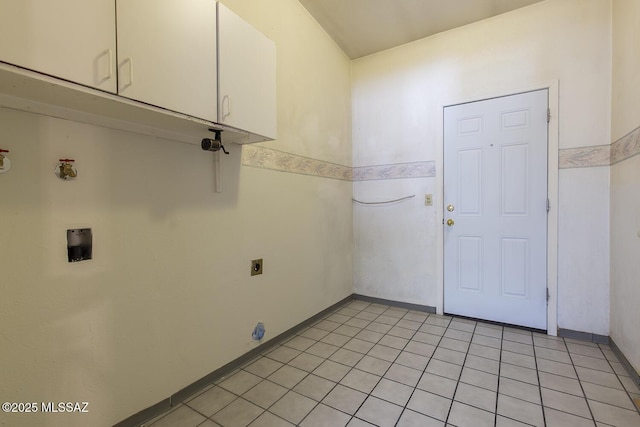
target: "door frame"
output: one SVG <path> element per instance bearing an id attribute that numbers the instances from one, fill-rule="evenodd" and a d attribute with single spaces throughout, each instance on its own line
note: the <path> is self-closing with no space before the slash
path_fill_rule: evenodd
<path id="1" fill-rule="evenodd" d="M 551 119 L 548 126 L 548 160 L 547 176 L 548 196 L 550 203 L 547 221 L 547 284 L 549 297 L 547 307 L 547 335 L 557 336 L 557 326 L 558 312 L 557 308 L 558 280 L 558 216 L 559 170 L 558 163 L 559 141 L 559 80 L 552 81 L 485 94 L 481 94 L 463 99 L 454 99 L 441 103 L 439 108 L 438 133 L 439 139 L 436 169 L 443 172 L 436 174 L 436 188 L 440 188 L 442 196 L 437 198 L 435 208 L 438 213 L 438 225 L 444 217 L 444 108 L 464 103 L 474 102 L 539 90 L 548 90 L 548 105 L 551 115 Z M 436 311 L 439 315 L 444 313 L 444 225 L 437 229 L 437 265 L 436 277 L 439 283 L 438 290 Z"/>

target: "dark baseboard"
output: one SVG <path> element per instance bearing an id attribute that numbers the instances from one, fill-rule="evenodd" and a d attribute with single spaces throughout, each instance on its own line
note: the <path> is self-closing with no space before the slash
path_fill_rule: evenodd
<path id="1" fill-rule="evenodd" d="M 622 364 L 637 387 L 640 388 L 640 373 L 636 372 L 634 368 L 625 356 L 620 349 L 615 343 L 613 339 L 609 339 L 609 344 L 612 350 Z"/>
<path id="2" fill-rule="evenodd" d="M 582 341 L 587 341 L 600 344 L 610 344 L 610 338 L 605 335 L 601 335 L 584 332 L 566 329 L 558 328 L 557 333 L 559 337 L 566 338 L 574 339 Z"/>
<path id="3" fill-rule="evenodd" d="M 259 345 L 253 349 L 180 390 L 169 397 L 137 413 L 114 425 L 113 427 L 135 427 L 139 426 L 146 421 L 154 418 L 193 395 L 197 393 L 220 378 L 240 367 L 258 355 L 277 345 L 282 341 L 298 332 L 316 322 L 337 308 L 354 299 L 354 295 L 352 294 L 284 332 L 266 342 Z"/>
<path id="4" fill-rule="evenodd" d="M 353 294 L 352 297 L 357 300 L 391 306 L 401 308 L 431 313 L 436 313 L 436 308 L 434 307 L 415 304 L 396 301 L 373 297 L 357 294 Z"/>

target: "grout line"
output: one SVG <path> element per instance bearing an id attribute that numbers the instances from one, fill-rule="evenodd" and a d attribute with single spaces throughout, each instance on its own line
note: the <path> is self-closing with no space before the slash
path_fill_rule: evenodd
<path id="1" fill-rule="evenodd" d="M 593 421 L 594 425 L 596 425 L 596 420 L 592 409 L 584 389 L 583 386 L 582 381 L 579 376 L 577 372 L 576 366 L 573 361 L 573 359 L 569 350 L 569 348 L 566 342 L 566 339 L 563 338 L 563 342 L 565 343 L 565 347 L 567 348 L 567 352 L 572 363 L 570 364 L 572 365 L 578 381 L 578 383 L 583 394 L 583 396 L 589 410 L 589 412 L 591 416 L 591 420 Z M 597 347 L 599 349 L 600 349 L 598 345 Z"/>

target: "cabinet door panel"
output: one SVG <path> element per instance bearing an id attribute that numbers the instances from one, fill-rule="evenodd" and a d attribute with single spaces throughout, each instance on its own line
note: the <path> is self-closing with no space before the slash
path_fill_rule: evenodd
<path id="1" fill-rule="evenodd" d="M 1 0 L 0 5 L 0 60 L 4 62 L 110 92 L 116 92 L 115 49 L 115 6 L 113 0 Z"/>
<path id="2" fill-rule="evenodd" d="M 230 126 L 275 139 L 276 135 L 276 49 L 274 43 L 222 4 L 218 2 L 218 68 L 219 90 L 218 122 Z"/>
<path id="3" fill-rule="evenodd" d="M 212 0 L 117 0 L 118 78 L 118 91 L 120 95 L 171 110 L 214 122 L 217 118 L 216 48 L 216 3 Z"/>

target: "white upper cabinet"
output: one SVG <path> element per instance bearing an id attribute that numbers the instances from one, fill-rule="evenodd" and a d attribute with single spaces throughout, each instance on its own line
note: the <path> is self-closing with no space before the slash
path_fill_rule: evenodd
<path id="1" fill-rule="evenodd" d="M 222 4 L 218 3 L 218 85 L 219 90 L 218 105 L 218 123 L 247 131 L 271 139 L 276 139 L 276 49 L 274 43 Z"/>
<path id="2" fill-rule="evenodd" d="M 110 92 L 116 93 L 115 8 L 114 0 L 1 0 L 0 5 L 0 61 Z"/>
<path id="3" fill-rule="evenodd" d="M 216 4 L 214 0 L 117 0 L 118 84 L 118 93 L 122 96 L 177 112 L 213 122 L 217 121 L 216 44 Z"/>

